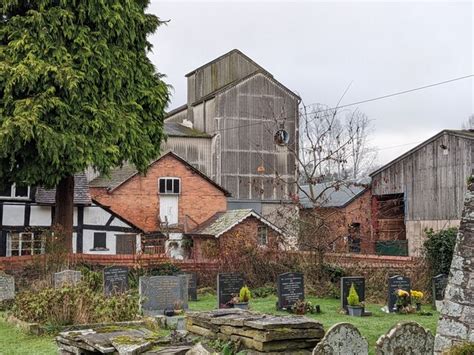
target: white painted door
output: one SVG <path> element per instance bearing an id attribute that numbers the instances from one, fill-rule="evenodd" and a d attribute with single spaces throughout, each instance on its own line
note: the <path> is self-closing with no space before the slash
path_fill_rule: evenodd
<path id="1" fill-rule="evenodd" d="M 166 195 L 162 194 L 160 197 L 160 219 L 162 223 L 168 222 L 169 225 L 176 224 L 178 223 L 178 201 L 179 195 Z"/>

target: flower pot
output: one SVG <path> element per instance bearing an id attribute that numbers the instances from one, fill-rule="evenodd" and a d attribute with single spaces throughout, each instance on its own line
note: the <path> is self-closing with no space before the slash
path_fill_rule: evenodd
<path id="1" fill-rule="evenodd" d="M 347 307 L 349 316 L 352 316 L 361 317 L 363 313 L 364 307 L 360 306 L 350 306 L 348 305 Z"/>
<path id="2" fill-rule="evenodd" d="M 234 308 L 242 309 L 247 310 L 249 309 L 249 305 L 248 302 L 242 302 L 238 303 L 234 303 Z"/>
<path id="3" fill-rule="evenodd" d="M 416 310 L 417 312 L 421 311 L 421 303 L 416 303 Z"/>

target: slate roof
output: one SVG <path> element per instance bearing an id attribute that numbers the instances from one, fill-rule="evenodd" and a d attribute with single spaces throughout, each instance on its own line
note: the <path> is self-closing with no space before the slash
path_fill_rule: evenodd
<path id="1" fill-rule="evenodd" d="M 175 122 L 165 122 L 164 125 L 165 133 L 169 136 L 187 137 L 202 138 L 209 138 L 212 137 L 208 134 L 199 130 L 185 126 L 179 123 Z"/>
<path id="2" fill-rule="evenodd" d="M 255 217 L 277 232 L 281 234 L 282 231 L 263 217 L 251 209 L 238 209 L 234 210 L 229 210 L 225 212 L 219 212 L 187 234 L 202 235 L 218 237 L 249 217 Z"/>
<path id="3" fill-rule="evenodd" d="M 74 204 L 79 205 L 90 205 L 92 201 L 89 192 L 89 187 L 85 173 L 80 173 L 74 175 Z M 45 189 L 41 187 L 36 188 L 35 201 L 39 204 L 43 204 L 54 205 L 55 201 L 56 189 Z"/>
<path id="4" fill-rule="evenodd" d="M 367 189 L 367 185 L 362 183 L 352 183 L 345 185 L 340 185 L 339 187 L 333 186 L 334 182 L 325 183 L 315 184 L 313 186 L 314 197 L 321 195 L 322 196 L 318 199 L 319 205 L 316 207 L 339 208 L 344 207 L 353 200 L 360 195 Z M 314 208 L 315 206 L 304 192 L 300 191 L 299 196 L 300 203 L 303 208 Z M 310 185 L 304 185 L 300 187 L 310 195 Z"/>
<path id="5" fill-rule="evenodd" d="M 95 187 L 106 188 L 110 191 L 114 190 L 127 181 L 139 173 L 133 165 L 128 163 L 124 163 L 122 167 L 114 169 L 110 172 L 109 176 L 101 175 L 89 182 L 89 187 Z M 206 175 L 178 155 L 171 151 L 163 153 L 160 157 L 150 163 L 149 166 L 150 166 L 157 162 L 162 158 L 168 155 L 172 155 L 176 159 L 187 166 L 187 167 L 220 190 L 227 196 L 231 196 L 231 193 L 215 182 Z"/>

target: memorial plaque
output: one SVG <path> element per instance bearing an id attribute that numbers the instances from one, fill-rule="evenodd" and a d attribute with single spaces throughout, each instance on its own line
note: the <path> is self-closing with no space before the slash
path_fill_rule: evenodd
<path id="1" fill-rule="evenodd" d="M 113 266 L 104 268 L 103 272 L 104 284 L 104 291 L 105 295 L 109 296 L 115 294 L 123 293 L 128 291 L 129 287 L 128 280 L 128 267 L 120 266 Z"/>
<path id="2" fill-rule="evenodd" d="M 348 303 L 347 299 L 351 285 L 352 285 L 353 283 L 359 297 L 360 303 L 365 301 L 365 277 L 353 276 L 355 277 L 341 277 L 341 291 L 340 295 L 341 299 L 341 307 L 347 311 L 347 307 Z"/>
<path id="3" fill-rule="evenodd" d="M 440 274 L 432 278 L 432 296 L 434 305 L 438 311 L 439 309 L 440 311 L 442 303 L 444 299 L 444 295 L 448 280 L 448 275 L 444 274 Z"/>
<path id="4" fill-rule="evenodd" d="M 15 297 L 15 286 L 14 277 L 12 276 L 7 275 L 3 273 L 0 273 L 0 301 L 8 300 L 16 298 Z"/>
<path id="5" fill-rule="evenodd" d="M 189 300 L 193 301 L 197 301 L 197 274 L 195 273 L 187 273 L 186 275 L 188 279 L 188 294 Z"/>
<path id="6" fill-rule="evenodd" d="M 304 275 L 301 273 L 286 273 L 278 275 L 277 281 L 277 290 L 278 300 L 277 305 L 278 309 L 288 309 L 295 303 L 299 300 L 304 300 Z"/>
<path id="7" fill-rule="evenodd" d="M 63 270 L 65 271 L 58 272 L 53 274 L 53 282 L 54 288 L 59 288 L 67 285 L 74 286 L 78 284 L 81 280 L 82 279 L 82 275 L 80 271 L 70 270 Z"/>
<path id="8" fill-rule="evenodd" d="M 164 310 L 169 309 L 174 309 L 176 304 L 179 303 L 183 309 L 188 309 L 187 277 L 184 275 L 178 275 L 176 276 L 148 276 L 140 277 L 139 282 L 139 290 L 141 301 L 141 308 L 144 314 L 152 316 L 163 314 Z"/>
<path id="9" fill-rule="evenodd" d="M 396 303 L 397 297 L 394 292 L 399 289 L 404 290 L 410 293 L 411 287 L 411 282 L 410 278 L 398 275 L 388 278 L 388 308 L 390 313 L 396 311 Z"/>
<path id="10" fill-rule="evenodd" d="M 218 308 L 226 308 L 227 303 L 231 300 L 234 296 L 239 295 L 240 291 L 244 284 L 243 278 L 241 274 L 233 273 L 219 273 L 217 277 L 217 284 L 218 304 Z"/>

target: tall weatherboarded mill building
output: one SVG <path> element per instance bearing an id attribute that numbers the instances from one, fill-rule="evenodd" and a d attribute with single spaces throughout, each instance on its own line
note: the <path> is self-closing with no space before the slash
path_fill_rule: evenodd
<path id="1" fill-rule="evenodd" d="M 373 199 L 372 208 L 373 230 L 377 240 L 394 240 L 407 241 L 409 255 L 419 255 L 425 235 L 425 229 L 439 230 L 452 226 L 458 226 L 461 218 L 464 197 L 467 187 L 467 180 L 472 174 L 474 131 L 466 130 L 444 130 L 371 174 Z"/>
<path id="2" fill-rule="evenodd" d="M 300 98 L 279 82 L 267 71 L 237 49 L 231 51 L 187 74 L 187 103 L 169 113 L 164 125 L 168 136 L 166 147 L 181 156 L 231 193 L 232 197 L 229 201 L 229 208 L 250 208 L 269 217 L 276 208 L 290 200 L 290 196 L 296 192 L 295 187 L 284 182 L 295 181 L 297 174 L 296 163 L 293 151 L 297 151 L 298 133 L 298 118 Z M 284 138 L 279 141 L 274 137 L 279 134 Z"/>

